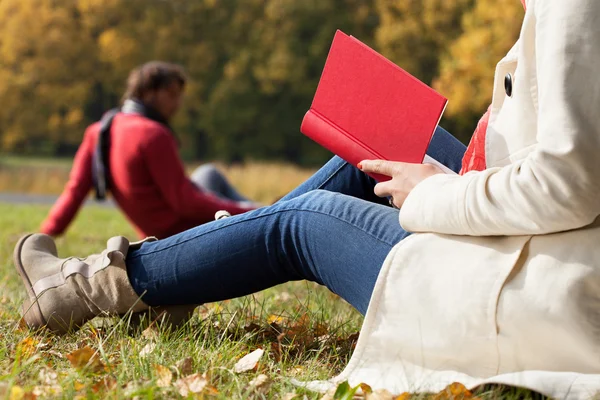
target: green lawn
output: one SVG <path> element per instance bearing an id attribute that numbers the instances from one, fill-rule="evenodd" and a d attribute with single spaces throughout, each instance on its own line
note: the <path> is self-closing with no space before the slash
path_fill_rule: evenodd
<path id="1" fill-rule="evenodd" d="M 13 246 L 22 234 L 35 231 L 48 211 L 48 206 L 10 205 L 0 203 L 0 398 L 15 400 L 38 398 L 89 399 L 167 399 L 171 398 L 260 399 L 352 399 L 346 395 L 326 397 L 296 388 L 291 382 L 292 378 L 303 380 L 323 379 L 332 376 L 341 370 L 350 357 L 362 319 L 350 306 L 326 290 L 313 284 L 297 282 L 276 287 L 252 296 L 198 307 L 192 320 L 175 332 L 153 325 L 147 329 L 131 329 L 121 320 L 96 318 L 79 331 L 60 337 L 41 332 L 33 333 L 19 326 L 19 308 L 25 294 L 11 262 Z M 60 256 L 76 255 L 83 256 L 102 248 L 107 238 L 116 234 L 134 237 L 133 230 L 117 210 L 92 207 L 83 209 L 66 236 L 57 240 Z M 455 399 L 514 399 L 541 398 L 528 391 L 492 388 L 479 393 L 452 395 L 450 389 L 435 395 L 412 395 L 412 399 L 429 398 L 434 400 Z M 259 348 L 265 351 L 255 370 L 236 374 L 234 367 L 241 357 Z M 97 352 L 98 356 L 90 362 L 97 371 L 73 366 L 68 358 L 77 350 Z M 261 374 L 268 383 L 255 387 L 251 382 Z M 181 395 L 185 388 L 203 391 L 199 394 Z M 392 396 L 381 396 L 378 400 L 392 400 Z"/>
<path id="2" fill-rule="evenodd" d="M 289 393 L 298 393 L 297 398 L 321 398 L 318 394 L 300 391 L 291 384 L 290 379 L 317 379 L 329 377 L 341 370 L 349 358 L 362 318 L 347 304 L 326 290 L 309 283 L 286 284 L 252 296 L 199 307 L 192 321 L 175 332 L 151 328 L 144 332 L 128 330 L 124 323 L 116 320 L 96 319 L 77 332 L 60 337 L 42 333 L 33 333 L 18 326 L 20 304 L 25 294 L 11 262 L 13 246 L 23 233 L 35 231 L 49 209 L 45 206 L 0 204 L 0 373 L 0 399 L 5 392 L 8 398 L 32 398 L 32 392 L 44 397 L 57 398 L 182 398 L 175 382 L 180 377 L 174 365 L 189 357 L 193 367 L 181 375 L 205 374 L 208 382 L 202 394 L 211 398 L 235 399 L 242 398 L 282 398 Z M 102 248 L 106 239 L 116 234 L 134 237 L 131 227 L 117 210 L 89 207 L 83 209 L 66 236 L 58 240 L 60 256 L 86 255 Z M 93 373 L 73 367 L 66 355 L 86 346 L 98 351 L 101 363 L 105 365 L 101 372 Z M 258 348 L 266 350 L 254 372 L 234 373 L 234 366 L 241 357 Z M 268 384 L 253 388 L 249 383 L 260 374 L 268 376 Z"/>

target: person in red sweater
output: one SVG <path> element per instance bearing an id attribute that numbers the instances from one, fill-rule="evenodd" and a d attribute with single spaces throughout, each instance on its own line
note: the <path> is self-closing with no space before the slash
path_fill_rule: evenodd
<path id="1" fill-rule="evenodd" d="M 73 219 L 92 188 L 96 186 L 97 197 L 103 198 L 107 188 L 140 237 L 154 236 L 164 238 L 213 220 L 216 211 L 226 210 L 233 214 L 239 214 L 256 208 L 256 204 L 242 197 L 212 165 L 204 165 L 194 172 L 191 179 L 186 176 L 183 164 L 178 154 L 178 142 L 168 123 L 180 107 L 186 79 L 183 69 L 177 65 L 156 61 L 147 63 L 133 70 L 129 76 L 123 106 L 118 112 L 107 113 L 102 121 L 92 124 L 85 132 L 83 141 L 75 156 L 69 180 L 64 190 L 40 228 L 41 232 L 54 236 L 63 234 Z"/>

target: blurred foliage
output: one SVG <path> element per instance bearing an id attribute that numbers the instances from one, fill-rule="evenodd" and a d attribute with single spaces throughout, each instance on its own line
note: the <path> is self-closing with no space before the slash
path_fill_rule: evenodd
<path id="1" fill-rule="evenodd" d="M 183 64 L 190 76 L 184 107 L 173 125 L 183 141 L 182 152 L 187 159 L 209 158 L 229 161 L 247 159 L 278 159 L 307 164 L 322 162 L 328 153 L 298 132 L 302 117 L 309 107 L 335 30 L 340 29 L 359 38 L 429 84 L 434 84 L 450 101 L 445 124 L 461 130 L 454 133 L 463 141 L 468 140 L 477 119 L 490 102 L 493 67 L 516 40 L 523 11 L 516 0 L 333 0 L 0 0 L 0 152 L 49 155 L 74 154 L 86 125 L 100 118 L 103 112 L 119 103 L 128 72 L 137 65 L 155 58 Z"/>

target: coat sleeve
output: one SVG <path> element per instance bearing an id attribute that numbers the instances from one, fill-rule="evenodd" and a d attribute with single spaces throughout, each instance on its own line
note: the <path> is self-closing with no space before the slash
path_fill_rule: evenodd
<path id="1" fill-rule="evenodd" d="M 49 235 L 57 236 L 63 234 L 74 218 L 92 187 L 92 172 L 91 170 L 92 160 L 97 133 L 99 129 L 99 124 L 93 124 L 86 130 L 82 143 L 78 149 L 74 159 L 69 179 L 61 195 L 53 206 L 47 217 L 41 226 L 40 231 Z"/>
<path id="2" fill-rule="evenodd" d="M 242 207 L 237 202 L 225 200 L 209 193 L 203 192 L 195 186 L 187 176 L 182 162 L 179 156 L 175 142 L 170 134 L 161 130 L 148 132 L 149 138 L 143 151 L 147 167 L 155 183 L 172 210 L 182 217 L 194 220 L 210 221 L 214 219 L 215 213 L 220 210 L 226 210 L 233 214 L 237 214 L 252 210 L 252 207 Z"/>
<path id="3" fill-rule="evenodd" d="M 536 62 L 538 105 L 537 147 L 526 159 L 501 168 L 492 168 L 482 172 L 474 172 L 461 176 L 436 175 L 421 182 L 409 195 L 400 213 L 400 223 L 406 230 L 414 232 L 432 232 L 463 235 L 518 235 L 543 234 L 574 229 L 590 224 L 600 213 L 600 82 L 597 72 L 600 61 L 600 0 L 535 0 L 536 30 Z"/>

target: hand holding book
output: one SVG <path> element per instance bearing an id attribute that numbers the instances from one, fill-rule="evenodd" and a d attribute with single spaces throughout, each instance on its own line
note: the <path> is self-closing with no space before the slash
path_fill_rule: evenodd
<path id="1" fill-rule="evenodd" d="M 301 132 L 353 165 L 357 165 L 360 161 L 378 159 L 411 163 L 436 162 L 432 159 L 426 160 L 426 150 L 447 102 L 445 98 L 355 38 L 337 30 L 311 107 L 302 121 Z M 389 176 L 373 172 L 364 171 L 380 182 L 390 180 Z"/>
<path id="2" fill-rule="evenodd" d="M 391 177 L 391 179 L 377 184 L 374 189 L 375 194 L 380 197 L 389 197 L 395 207 L 400 209 L 408 195 L 417 184 L 429 177 L 437 174 L 444 173 L 442 169 L 435 165 L 431 164 L 420 164 L 399 162 L 383 160 L 363 160 L 356 165 L 360 170 L 366 173 Z"/>

